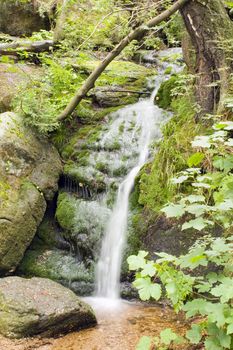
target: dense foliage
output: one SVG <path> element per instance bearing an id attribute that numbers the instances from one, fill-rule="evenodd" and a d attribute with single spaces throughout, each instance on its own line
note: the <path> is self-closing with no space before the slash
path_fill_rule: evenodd
<path id="1" fill-rule="evenodd" d="M 233 312 L 231 300 L 233 296 L 232 259 L 233 239 L 231 234 L 233 201 L 232 191 L 233 179 L 232 171 L 233 167 L 232 140 L 233 121 L 221 121 L 216 122 L 208 135 L 198 136 L 193 140 L 192 145 L 197 151 L 187 160 L 188 168 L 179 173 L 171 180 L 175 186 L 186 186 L 187 195 L 178 194 L 175 203 L 168 204 L 162 210 L 168 218 L 182 218 L 182 230 L 187 230 L 187 235 L 190 228 L 203 232 L 203 239 L 199 240 L 189 251 L 188 254 L 177 257 L 162 252 L 155 252 L 156 260 L 148 259 L 148 252 L 140 251 L 138 255 L 129 257 L 128 261 L 130 270 L 137 270 L 134 286 L 138 289 L 140 298 L 144 300 L 154 299 L 159 300 L 163 294 L 162 283 L 166 297 L 170 300 L 176 311 L 182 310 L 186 313 L 186 317 L 194 321 L 191 328 L 182 339 L 169 329 L 163 332 L 160 338 L 150 339 L 143 337 L 137 349 L 149 349 L 152 342 L 159 346 L 159 349 L 167 349 L 170 344 L 189 342 L 194 345 L 204 341 L 205 350 L 214 350 L 231 349 L 233 345 Z M 217 232 L 225 232 L 222 237 L 214 237 L 209 235 L 209 228 L 219 228 Z"/>

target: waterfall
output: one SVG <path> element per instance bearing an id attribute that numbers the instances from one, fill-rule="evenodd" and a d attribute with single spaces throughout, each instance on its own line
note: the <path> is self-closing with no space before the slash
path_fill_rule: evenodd
<path id="1" fill-rule="evenodd" d="M 129 121 L 133 116 L 135 120 L 134 132 L 138 142 L 132 143 L 129 142 L 130 147 L 135 147 L 130 151 L 137 154 L 133 166 L 119 185 L 116 201 L 107 224 L 106 231 L 103 239 L 101 252 L 96 271 L 97 288 L 96 293 L 98 297 L 113 299 L 118 299 L 120 295 L 120 275 L 123 251 L 126 241 L 127 223 L 129 204 L 129 197 L 134 185 L 135 179 L 141 168 L 146 162 L 149 155 L 151 142 L 161 139 L 161 126 L 167 119 L 164 111 L 154 104 L 154 99 L 161 84 L 165 79 L 164 72 L 168 65 L 173 67 L 173 72 L 182 69 L 179 65 L 163 63 L 159 69 L 155 82 L 155 86 L 150 98 L 144 99 L 133 105 L 127 107 L 119 111 L 117 120 L 112 124 L 111 129 L 113 133 L 120 121 Z M 177 49 L 172 49 L 164 51 L 161 55 L 172 54 Z M 103 146 L 109 136 L 111 139 L 111 131 L 106 138 L 101 141 Z M 134 139 L 134 133 L 130 136 Z"/>

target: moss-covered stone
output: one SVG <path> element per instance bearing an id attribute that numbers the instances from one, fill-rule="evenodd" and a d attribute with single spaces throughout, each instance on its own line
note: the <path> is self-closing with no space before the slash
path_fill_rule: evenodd
<path id="1" fill-rule="evenodd" d="M 8 112 L 0 115 L 0 178 L 0 275 L 15 269 L 21 260 L 27 248 L 31 242 L 42 219 L 46 208 L 46 203 L 45 199 L 51 199 L 57 189 L 57 183 L 61 167 L 60 159 L 55 149 L 44 140 L 40 140 L 34 135 L 32 131 L 24 126 L 22 118 L 15 114 Z"/>
<path id="2" fill-rule="evenodd" d="M 174 75 L 170 77 L 169 80 L 163 82 L 161 85 L 155 98 L 155 102 L 159 107 L 164 109 L 168 109 L 171 107 L 171 103 L 173 99 L 172 92 L 172 90 L 176 87 L 177 79 L 178 79 L 176 75 Z"/>
<path id="3" fill-rule="evenodd" d="M 0 5 L 0 32 L 6 33 L 15 36 L 29 35 L 36 31 L 38 31 L 41 29 L 49 29 L 50 27 L 48 12 L 46 11 L 46 7 L 44 7 L 45 11 L 44 12 L 42 6 L 47 3 L 47 10 L 52 9 L 52 1 L 48 1 L 42 0 L 43 1 L 21 0 L 1 0 Z M 41 14 L 40 11 L 40 5 L 41 7 Z M 42 17 L 42 12 L 44 13 Z"/>
<path id="4" fill-rule="evenodd" d="M 12 101 L 14 97 L 17 93 L 22 84 L 29 82 L 33 79 L 35 80 L 39 78 L 43 73 L 43 69 L 39 67 L 33 65 L 19 64 L 13 63 L 0 63 L 0 78 L 1 82 L 0 93 L 0 112 L 4 112 L 7 111 L 12 110 Z"/>
<path id="5" fill-rule="evenodd" d="M 64 229 L 70 231 L 72 231 L 75 227 L 75 221 L 76 207 L 75 209 L 76 202 L 73 196 L 72 196 L 67 193 L 64 192 L 59 194 L 57 204 L 56 217 L 60 226 Z"/>
<path id="6" fill-rule="evenodd" d="M 48 279 L 37 278 L 27 279 L 16 277 L 8 277 L 0 279 L 0 333 L 7 337 L 16 338 L 25 337 L 40 334 L 43 336 L 51 336 L 92 326 L 96 324 L 96 319 L 93 311 L 90 306 L 82 301 L 70 290 Z"/>

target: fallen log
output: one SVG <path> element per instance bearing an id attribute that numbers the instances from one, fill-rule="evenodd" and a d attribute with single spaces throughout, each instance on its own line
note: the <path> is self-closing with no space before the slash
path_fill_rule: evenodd
<path id="1" fill-rule="evenodd" d="M 34 42 L 28 41 L 22 41 L 7 43 L 0 44 L 0 56 L 3 55 L 9 55 L 18 56 L 21 52 L 26 51 L 26 52 L 37 53 L 48 51 L 52 50 L 51 49 L 54 45 L 54 41 L 52 40 L 45 40 L 43 41 L 38 41 Z"/>

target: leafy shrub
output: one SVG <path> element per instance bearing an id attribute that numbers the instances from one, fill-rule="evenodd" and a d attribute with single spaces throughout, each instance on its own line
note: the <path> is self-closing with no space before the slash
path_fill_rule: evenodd
<path id="1" fill-rule="evenodd" d="M 186 313 L 186 317 L 192 321 L 193 317 L 199 317 L 192 325 L 183 338 L 177 335 L 169 329 L 163 331 L 158 339 L 143 337 L 137 348 L 150 349 L 152 343 L 162 349 L 167 349 L 170 345 L 182 342 L 194 344 L 203 343 L 206 350 L 214 350 L 233 349 L 233 310 L 232 303 L 233 293 L 232 260 L 233 242 L 232 229 L 233 207 L 233 159 L 232 152 L 233 140 L 232 136 L 233 122 L 229 121 L 220 121 L 213 126 L 213 130 L 207 135 L 195 137 L 192 146 L 198 151 L 188 159 L 190 167 L 177 174 L 173 181 L 175 186 L 187 186 L 191 189 L 189 195 L 179 195 L 176 202 L 167 204 L 162 210 L 168 217 L 178 218 L 183 217 L 185 221 L 182 226 L 182 230 L 194 229 L 203 232 L 203 239 L 198 241 L 187 254 L 177 257 L 156 251 L 157 261 L 149 260 L 147 252 L 142 251 L 128 258 L 129 268 L 137 271 L 134 286 L 138 289 L 140 298 L 144 300 L 154 299 L 159 300 L 162 295 L 161 283 L 164 287 L 165 293 L 177 312 L 182 310 Z M 222 237 L 214 238 L 206 235 L 205 229 L 209 226 L 215 226 L 220 225 L 226 234 Z M 211 268 L 213 265 L 217 267 L 216 272 L 211 272 L 200 275 L 196 273 L 198 267 Z"/>

